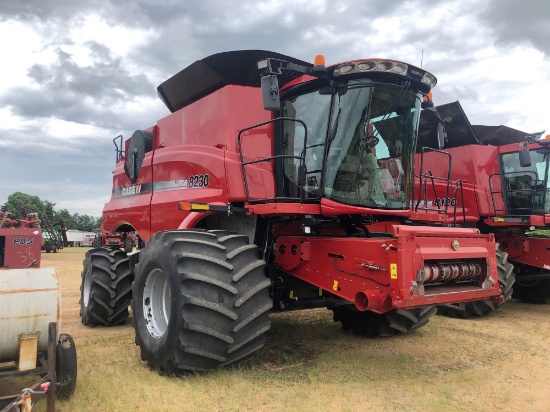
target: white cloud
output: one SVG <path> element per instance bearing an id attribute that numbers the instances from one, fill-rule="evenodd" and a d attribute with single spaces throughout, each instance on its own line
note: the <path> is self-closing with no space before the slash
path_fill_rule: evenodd
<path id="1" fill-rule="evenodd" d="M 183 2 L 77 2 L 79 6 L 61 1 L 46 7 L 39 1 L 31 8 L 15 5 L 4 10 L 19 10 L 17 17 L 0 14 L 0 53 L 9 63 L 0 66 L 0 155 L 9 153 L 10 159 L 0 162 L 0 175 L 7 175 L 22 163 L 37 168 L 31 173 L 0 183 L 0 198 L 15 188 L 47 194 L 46 198 L 71 211 L 99 215 L 104 201 L 109 194 L 113 155 L 112 138 L 121 133 L 128 137 L 134 130 L 148 127 L 168 113 L 156 95 L 155 86 L 192 62 L 215 52 L 252 48 L 271 49 L 310 61 L 317 53 L 325 54 L 328 64 L 364 57 L 387 57 L 419 65 L 424 53 L 423 66 L 439 79 L 433 94 L 437 105 L 459 99 L 473 124 L 503 124 L 525 131 L 550 130 L 547 95 L 550 85 L 548 3 L 530 0 L 523 6 L 511 0 L 489 0 L 395 1 L 379 0 L 330 2 L 321 0 L 282 0 L 228 3 L 220 0 L 187 0 Z M 51 165 L 62 165 L 65 174 L 61 180 Z M 526 13 L 514 15 L 518 7 L 526 7 Z M 528 26 L 532 18 L 537 23 L 536 30 Z"/>
<path id="2" fill-rule="evenodd" d="M 27 69 L 32 65 L 38 62 L 47 63 L 51 61 L 52 57 L 46 48 L 44 48 L 44 40 L 34 26 L 17 21 L 0 21 L 0 54 L 3 61 L 0 71 L 0 94 L 5 90 L 15 85 L 28 83 Z"/>

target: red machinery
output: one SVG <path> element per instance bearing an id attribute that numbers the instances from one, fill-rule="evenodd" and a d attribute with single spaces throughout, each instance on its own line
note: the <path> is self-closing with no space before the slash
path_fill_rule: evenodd
<path id="1" fill-rule="evenodd" d="M 117 148 L 112 197 L 103 209 L 102 246 L 87 252 L 82 275 L 81 315 L 83 324 L 112 326 L 125 322 L 131 300 L 136 336 L 143 358 L 152 366 L 163 371 L 207 369 L 247 360 L 263 345 L 270 325 L 267 311 L 328 307 L 345 328 L 359 334 L 389 336 L 415 330 L 427 324 L 437 304 L 487 300 L 497 303 L 503 300 L 498 281 L 498 262 L 493 235 L 479 233 L 479 229 L 451 227 L 447 214 L 412 206 L 414 155 L 422 101 L 437 80 L 424 70 L 402 62 L 379 59 L 355 60 L 328 67 L 320 60 L 314 65 L 268 51 L 238 51 L 216 54 L 194 63 L 159 86 L 158 94 L 172 113 L 147 130 L 138 130 L 122 146 L 122 137 L 114 139 Z M 138 251 L 128 255 L 120 248 L 124 234 L 139 232 Z"/>
<path id="2" fill-rule="evenodd" d="M 446 117 L 447 140 L 445 144 L 445 152 L 455 160 L 452 176 L 454 187 L 449 196 L 447 188 L 439 179 L 447 174 L 447 169 L 441 163 L 436 153 L 425 153 L 423 159 L 418 154 L 416 163 L 423 163 L 424 172 L 422 186 L 426 196 L 428 206 L 437 209 L 448 208 L 455 216 L 456 222 L 464 226 L 479 228 L 482 233 L 494 233 L 504 261 L 509 260 L 515 265 L 515 272 L 510 266 L 502 273 L 509 273 L 508 278 L 501 278 L 501 284 L 506 300 L 512 296 L 531 303 L 550 303 L 550 255 L 546 252 L 550 247 L 549 237 L 532 229 L 547 229 L 550 222 L 550 211 L 548 195 L 548 161 L 550 150 L 550 141 L 546 139 L 535 141 L 542 133 L 533 135 L 503 126 L 471 126 L 459 103 L 455 102 L 437 107 L 440 117 Z M 482 316 L 497 308 L 476 303 L 452 305 L 439 308 L 441 313 L 459 317 Z M 435 135 L 432 130 L 435 117 L 426 111 L 421 122 L 420 144 L 432 147 L 437 144 Z"/>

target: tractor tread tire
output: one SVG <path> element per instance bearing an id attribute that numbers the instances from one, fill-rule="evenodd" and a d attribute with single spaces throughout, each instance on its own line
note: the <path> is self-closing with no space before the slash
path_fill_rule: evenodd
<path id="1" fill-rule="evenodd" d="M 132 239 L 128 238 L 126 238 L 123 243 L 123 249 L 126 253 L 130 253 L 132 252 L 134 247 L 134 243 Z"/>
<path id="2" fill-rule="evenodd" d="M 409 309 L 395 309 L 385 313 L 379 314 L 369 311 L 362 312 L 355 309 L 355 307 L 349 305 L 330 308 L 334 312 L 333 321 L 341 322 L 343 331 L 350 331 L 356 335 L 370 337 L 389 337 L 404 334 L 415 331 L 426 325 L 429 321 L 431 317 L 435 315 L 437 311 L 436 307 L 432 306 Z"/>
<path id="3" fill-rule="evenodd" d="M 96 248 L 101 247 L 102 243 L 102 238 L 100 236 L 96 236 L 92 242 L 92 247 Z"/>
<path id="4" fill-rule="evenodd" d="M 84 269 L 82 273 L 81 297 L 80 301 L 81 307 L 80 313 L 82 324 L 90 326 L 114 326 L 124 324 L 129 316 L 128 309 L 130 305 L 132 296 L 132 284 L 134 276 L 130 270 L 129 261 L 125 252 L 117 248 L 99 247 L 88 251 L 84 260 Z M 88 299 L 85 299 L 85 282 L 90 283 Z"/>
<path id="5" fill-rule="evenodd" d="M 61 400 L 68 399 L 73 394 L 76 387 L 77 373 L 77 356 L 76 349 L 73 338 L 69 334 L 61 333 L 56 348 L 56 370 L 57 384 L 56 391 L 57 397 Z"/>
<path id="6" fill-rule="evenodd" d="M 140 347 L 141 357 L 153 368 L 167 374 L 205 370 L 240 363 L 250 358 L 265 344 L 266 334 L 271 324 L 267 313 L 273 306 L 267 290 L 271 284 L 265 274 L 265 261 L 259 259 L 257 245 L 249 245 L 249 237 L 226 231 L 209 231 L 198 229 L 159 232 L 150 238 L 142 251 L 136 269 L 132 304 L 134 327 L 136 331 L 136 342 Z M 160 337 L 154 337 L 148 329 L 144 313 L 143 290 L 149 273 L 159 269 L 167 276 L 172 304 L 166 330 Z"/>
<path id="7" fill-rule="evenodd" d="M 448 317 L 466 319 L 476 317 L 483 317 L 492 314 L 508 301 L 512 298 L 513 288 L 515 281 L 515 276 L 513 272 L 514 266 L 508 262 L 508 253 L 500 251 L 497 245 L 497 267 L 499 283 L 504 299 L 502 303 L 497 303 L 490 300 L 481 300 L 454 304 L 438 305 L 438 314 Z"/>
<path id="8" fill-rule="evenodd" d="M 513 295 L 512 297 L 519 300 L 524 303 L 535 304 L 550 304 L 550 279 L 542 279 L 523 284 L 519 279 L 514 287 Z"/>

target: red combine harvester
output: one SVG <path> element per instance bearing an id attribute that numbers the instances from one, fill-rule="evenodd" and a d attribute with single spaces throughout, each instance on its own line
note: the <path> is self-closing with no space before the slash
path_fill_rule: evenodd
<path id="1" fill-rule="evenodd" d="M 121 137 L 114 139 L 117 152 L 111 200 L 103 208 L 102 246 L 87 252 L 82 275 L 81 315 L 83 324 L 111 326 L 126 322 L 131 304 L 137 340 L 143 359 L 159 370 L 168 372 L 207 369 L 245 361 L 263 346 L 270 326 L 268 311 L 328 307 L 345 329 L 367 336 L 391 336 L 419 329 L 437 312 L 433 305 L 481 300 L 502 301 L 494 237 L 473 228 L 455 228 L 445 213 L 414 207 L 414 158 L 422 101 L 437 81 L 430 73 L 406 63 L 381 59 L 354 60 L 325 68 L 323 60 L 312 64 L 269 51 L 239 51 L 216 54 L 194 63 L 157 87 L 159 95 L 172 113 L 148 129 L 136 131 L 123 145 Z M 136 253 L 123 252 L 123 238 L 136 230 L 139 235 Z"/>
<path id="2" fill-rule="evenodd" d="M 550 237 L 532 229 L 548 229 L 550 222 L 548 171 L 550 139 L 537 140 L 543 133 L 530 134 L 503 126 L 472 126 L 458 102 L 437 106 L 438 117 L 427 111 L 423 112 L 420 125 L 419 144 L 430 147 L 437 145 L 437 137 L 431 128 L 443 117 L 447 119 L 445 150 L 454 160 L 453 176 L 454 190 L 451 197 L 445 192 L 447 188 L 439 179 L 447 174 L 447 169 L 441 165 L 439 158 L 431 153 L 424 156 L 423 165 L 425 169 L 423 187 L 428 206 L 435 208 L 449 207 L 457 222 L 464 226 L 478 228 L 483 233 L 493 233 L 500 246 L 499 256 L 506 269 L 500 279 L 505 301 L 512 297 L 533 303 L 550 303 L 550 256 L 547 252 L 550 248 Z M 500 306 L 481 301 L 439 307 L 439 312 L 456 317 L 483 316 L 492 312 Z M 514 274 L 511 265 L 506 261 L 511 261 L 515 266 Z M 416 162 L 421 163 L 420 154 Z"/>
<path id="3" fill-rule="evenodd" d="M 58 277 L 54 268 L 40 268 L 42 239 L 38 214 L 34 213 L 30 214 L 22 213 L 23 219 L 14 221 L 5 207 L 0 207 L 0 307 L 2 311 L 0 318 L 0 387 L 3 380 L 11 380 L 17 377 L 28 375 L 40 375 L 40 381 L 18 394 L 0 397 L 0 408 L 2 412 L 30 411 L 32 405 L 42 398 L 47 397 L 47 411 L 55 411 L 55 396 L 66 398 L 71 396 L 76 387 L 77 369 L 76 351 L 72 337 L 59 331 L 61 316 L 61 296 Z"/>

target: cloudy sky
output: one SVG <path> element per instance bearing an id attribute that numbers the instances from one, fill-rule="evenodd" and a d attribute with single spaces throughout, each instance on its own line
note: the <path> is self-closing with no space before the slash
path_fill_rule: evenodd
<path id="1" fill-rule="evenodd" d="M 98 216 L 110 195 L 115 155 L 112 139 L 120 133 L 129 138 L 134 130 L 148 127 L 169 113 L 156 94 L 156 86 L 194 61 L 218 52 L 245 49 L 267 49 L 311 61 L 316 54 L 324 53 L 328 64 L 366 57 L 386 57 L 420 65 L 423 53 L 423 66 L 439 79 L 433 94 L 437 105 L 459 100 L 473 124 L 505 125 L 529 132 L 545 129 L 550 133 L 550 0 L 417 0 L 413 1 L 389 0 L 253 0 L 0 0 L 0 205 L 14 192 L 21 191 L 54 202 L 57 208 Z"/>

